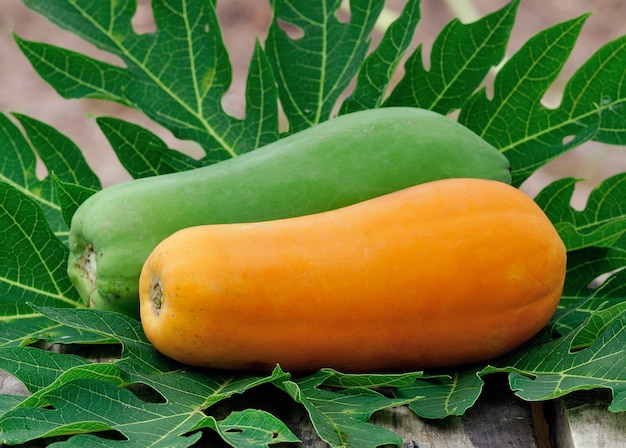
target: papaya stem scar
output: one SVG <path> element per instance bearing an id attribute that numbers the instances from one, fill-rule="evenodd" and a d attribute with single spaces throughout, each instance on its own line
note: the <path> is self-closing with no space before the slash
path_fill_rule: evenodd
<path id="1" fill-rule="evenodd" d="M 153 309 L 157 313 L 159 312 L 162 306 L 163 302 L 163 295 L 162 286 L 159 280 L 155 279 L 152 283 L 150 291 L 150 296 L 152 300 Z"/>

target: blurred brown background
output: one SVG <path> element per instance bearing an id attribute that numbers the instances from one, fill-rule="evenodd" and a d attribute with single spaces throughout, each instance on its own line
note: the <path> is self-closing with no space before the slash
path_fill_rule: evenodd
<path id="1" fill-rule="evenodd" d="M 114 115 L 149 127 L 175 148 L 198 154 L 197 149 L 190 143 L 177 141 L 164 130 L 155 126 L 140 114 L 103 101 L 87 100 L 64 100 L 36 74 L 13 41 L 12 31 L 25 39 L 46 42 L 81 51 L 96 57 L 111 58 L 73 35 L 62 31 L 25 7 L 21 0 L 0 0 L 0 111 L 6 113 L 14 111 L 29 115 L 54 126 L 73 140 L 86 154 L 87 159 L 106 185 L 128 179 L 92 117 L 103 115 Z M 563 84 L 579 66 L 606 42 L 626 34 L 626 0 L 522 0 L 509 47 L 510 55 L 529 38 L 546 27 L 588 12 L 593 13 L 586 23 L 572 55 L 562 75 L 545 101 L 556 104 Z M 271 15 L 268 0 L 218 0 L 218 6 L 225 42 L 229 50 L 233 67 L 233 85 L 223 102 L 228 110 L 239 115 L 243 106 L 243 88 L 255 35 L 263 41 Z M 610 175 L 626 170 L 626 148 L 588 143 L 551 163 L 534 175 L 523 187 L 530 194 L 534 194 L 551 179 L 567 176 L 581 177 L 587 180 L 579 185 L 574 205 L 582 208 L 588 190 L 600 180 Z M 414 42 L 423 42 L 425 58 L 432 42 L 445 23 L 457 16 L 464 20 L 471 20 L 498 9 L 509 2 L 502 0 L 477 0 L 458 2 L 438 0 L 422 0 L 422 16 Z M 149 31 L 152 26 L 149 0 L 138 0 L 138 9 L 134 22 L 138 31 Z M 406 0 L 387 0 L 387 6 L 392 14 L 401 10 Z M 456 3 L 471 5 L 469 9 L 456 9 Z"/>

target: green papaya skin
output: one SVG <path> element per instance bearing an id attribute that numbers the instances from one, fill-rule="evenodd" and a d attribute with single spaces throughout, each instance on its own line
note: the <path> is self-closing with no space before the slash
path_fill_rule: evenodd
<path id="1" fill-rule="evenodd" d="M 158 243 L 179 229 L 196 225 L 270 220 L 320 212 L 338 208 L 415 185 L 443 178 L 461 177 L 490 179 L 511 183 L 509 162 L 504 155 L 471 131 L 447 117 L 417 108 L 398 107 L 367 110 L 340 116 L 237 157 L 209 166 L 183 172 L 134 180 L 114 185 L 98 192 L 83 203 L 73 216 L 69 237 L 70 253 L 67 273 L 86 304 L 94 308 L 116 311 L 138 317 L 138 280 L 144 261 Z"/>

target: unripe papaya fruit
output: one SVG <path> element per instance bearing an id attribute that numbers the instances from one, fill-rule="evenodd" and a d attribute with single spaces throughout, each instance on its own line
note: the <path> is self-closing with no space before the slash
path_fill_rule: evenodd
<path id="1" fill-rule="evenodd" d="M 540 331 L 553 315 L 561 296 L 566 268 L 566 248 L 548 218 L 530 197 L 506 183 L 477 179 L 447 179 L 419 185 L 332 211 L 265 222 L 197 226 L 178 231 L 159 244 L 145 262 L 140 279 L 141 320 L 147 338 L 162 353 L 185 364 L 214 368 L 269 371 L 278 363 L 287 371 L 309 372 L 325 367 L 352 372 L 411 370 L 444 367 L 489 360 L 515 348 Z"/>
<path id="2" fill-rule="evenodd" d="M 70 254 L 68 268 L 69 276 L 85 301 L 95 308 L 119 311 L 138 316 L 138 280 L 143 262 L 158 243 L 177 230 L 193 225 L 259 221 L 311 214 L 341 207 L 424 182 L 451 177 L 471 177 L 492 179 L 510 183 L 509 163 L 504 155 L 466 128 L 442 115 L 415 108 L 384 108 L 358 112 L 338 117 L 235 158 L 195 170 L 120 183 L 96 193 L 80 206 L 73 217 L 69 236 Z"/>

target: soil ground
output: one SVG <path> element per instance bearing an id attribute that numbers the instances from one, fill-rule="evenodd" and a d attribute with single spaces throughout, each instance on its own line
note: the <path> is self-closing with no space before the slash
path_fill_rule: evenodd
<path id="1" fill-rule="evenodd" d="M 149 127 L 174 147 L 194 153 L 197 149 L 187 143 L 177 141 L 165 131 L 155 126 L 140 114 L 103 101 L 87 100 L 64 100 L 48 85 L 41 80 L 18 49 L 12 37 L 12 32 L 27 40 L 42 41 L 81 51 L 97 57 L 109 57 L 73 35 L 62 31 L 25 7 L 21 0 L 0 0 L 0 113 L 18 112 L 49 123 L 68 136 L 85 152 L 87 158 L 106 186 L 129 178 L 116 160 L 106 140 L 102 135 L 93 117 L 104 115 L 113 115 Z M 546 101 L 558 104 L 559 88 L 581 64 L 606 42 L 626 34 L 626 0 L 522 0 L 509 47 L 509 54 L 513 54 L 528 38 L 549 26 L 588 12 L 593 12 L 585 24 L 575 49 L 551 95 Z M 222 0 L 217 3 L 225 42 L 230 51 L 233 68 L 233 84 L 224 101 L 227 108 L 235 113 L 242 109 L 243 89 L 248 63 L 256 36 L 263 41 L 271 15 L 268 0 Z M 523 187 L 532 195 L 552 179 L 567 176 L 587 178 L 577 191 L 575 206 L 582 207 L 588 190 L 600 180 L 614 173 L 626 171 L 626 148 L 588 143 L 549 164 L 530 179 Z M 472 0 L 475 9 L 461 13 L 449 7 L 450 2 L 439 0 L 422 0 L 422 17 L 414 41 L 423 43 L 426 57 L 433 40 L 444 25 L 458 13 L 469 20 L 503 7 L 507 2 L 503 0 Z M 138 0 L 138 8 L 134 23 L 138 31 L 148 31 L 153 27 L 149 0 Z M 387 6 L 393 11 L 400 11 L 405 2 L 401 0 L 387 0 Z"/>

